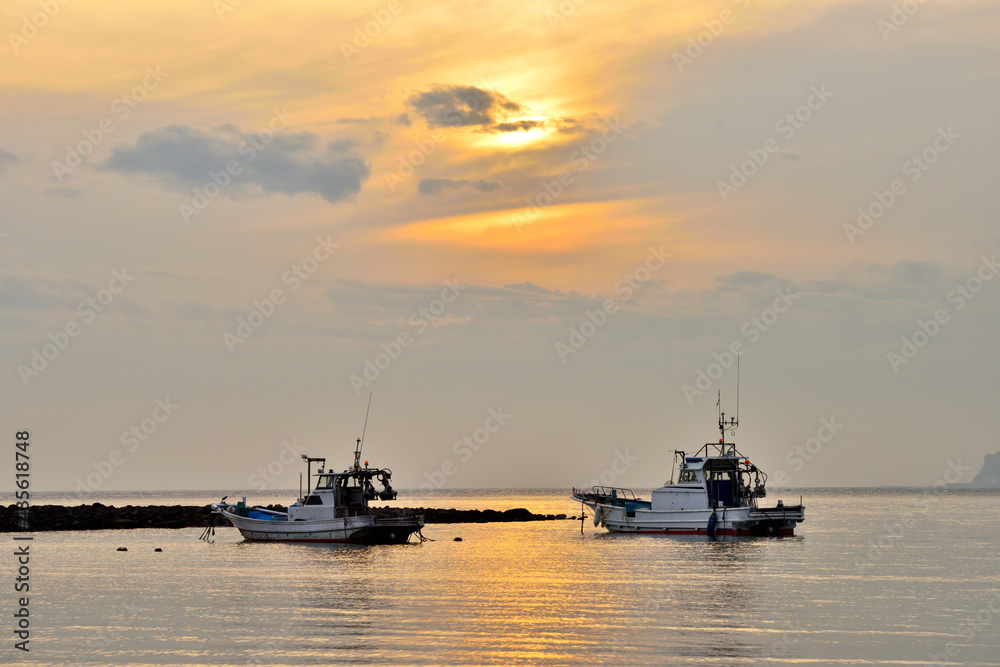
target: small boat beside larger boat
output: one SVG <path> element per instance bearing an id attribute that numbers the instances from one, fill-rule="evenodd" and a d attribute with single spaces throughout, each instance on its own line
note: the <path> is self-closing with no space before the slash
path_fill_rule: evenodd
<path id="1" fill-rule="evenodd" d="M 725 413 L 720 413 L 719 426 L 722 437 L 719 442 L 704 444 L 693 457 L 675 450 L 675 462 L 679 459 L 677 483 L 672 480 L 652 492 L 650 500 L 638 499 L 630 489 L 595 486 L 589 491 L 573 488 L 572 497 L 592 509 L 595 526 L 600 525 L 613 533 L 733 535 L 792 535 L 796 524 L 804 520 L 804 508 L 802 504 L 787 506 L 779 499 L 774 506 L 766 507 L 759 502 L 766 496 L 767 475 L 736 449 L 735 444 L 725 442 L 726 431 L 735 431 L 738 421 L 734 418 L 726 422 Z"/>
<path id="2" fill-rule="evenodd" d="M 371 500 L 395 500 L 397 493 L 390 487 L 391 469 L 369 468 L 367 460 L 361 467 L 360 458 L 362 440 L 358 438 L 354 465 L 343 472 L 324 471 L 325 459 L 303 457 L 309 466 L 307 477 L 311 480 L 311 463 L 320 462 L 315 486 L 288 508 L 288 512 L 280 512 L 258 507 L 247 508 L 246 499 L 234 505 L 221 502 L 212 505 L 213 515 L 225 516 L 247 540 L 284 542 L 310 542 L 376 544 L 398 544 L 407 542 L 411 534 L 419 532 L 424 524 L 424 516 L 409 516 L 394 518 L 377 518 L 367 504 Z M 372 480 L 378 481 L 383 487 L 377 492 Z"/>

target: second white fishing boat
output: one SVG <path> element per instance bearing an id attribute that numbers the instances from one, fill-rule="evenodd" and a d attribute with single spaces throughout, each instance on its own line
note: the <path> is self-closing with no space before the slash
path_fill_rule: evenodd
<path id="1" fill-rule="evenodd" d="M 722 436 L 717 443 L 704 444 L 693 457 L 680 450 L 675 451 L 675 463 L 679 459 L 677 482 L 672 480 L 652 492 L 650 501 L 637 498 L 631 489 L 614 487 L 595 486 L 589 491 L 573 488 L 572 497 L 586 506 L 593 512 L 595 526 L 599 525 L 614 533 L 670 534 L 679 535 L 763 535 L 782 536 L 793 535 L 796 524 L 804 521 L 804 507 L 800 499 L 798 505 L 786 505 L 779 499 L 774 506 L 764 506 L 760 501 L 766 497 L 767 475 L 736 449 L 736 444 L 724 442 L 727 431 L 733 433 L 738 424 L 738 418 L 726 420 L 724 411 L 719 413 L 719 428 Z"/>

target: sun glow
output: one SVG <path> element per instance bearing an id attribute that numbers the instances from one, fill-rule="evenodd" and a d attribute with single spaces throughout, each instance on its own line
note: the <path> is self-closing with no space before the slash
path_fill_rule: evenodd
<path id="1" fill-rule="evenodd" d="M 556 134 L 550 124 L 550 119 L 542 114 L 522 117 L 504 119 L 502 124 L 518 129 L 507 129 L 507 131 L 493 131 L 479 134 L 471 143 L 476 148 L 517 148 L 542 141 L 551 140 Z"/>
<path id="2" fill-rule="evenodd" d="M 507 252 L 566 252 L 594 246 L 616 245 L 640 230 L 655 224 L 650 218 L 632 210 L 634 203 L 624 205 L 620 202 L 593 202 L 544 207 L 530 213 L 523 209 L 495 211 L 421 221 L 385 232 L 386 238 L 397 241 L 406 241 L 476 248 L 485 248 Z"/>

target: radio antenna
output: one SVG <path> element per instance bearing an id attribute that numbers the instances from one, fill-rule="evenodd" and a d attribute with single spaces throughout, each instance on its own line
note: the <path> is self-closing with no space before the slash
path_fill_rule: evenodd
<path id="1" fill-rule="evenodd" d="M 363 442 L 366 431 L 370 410 L 373 392 L 370 393 L 362 435 L 357 441 L 357 445 L 355 455 L 354 470 L 360 470 L 360 458 L 363 445 Z"/>
<path id="2" fill-rule="evenodd" d="M 740 355 L 737 355 L 737 397 L 736 416 L 736 420 L 738 424 L 739 411 L 740 385 Z"/>

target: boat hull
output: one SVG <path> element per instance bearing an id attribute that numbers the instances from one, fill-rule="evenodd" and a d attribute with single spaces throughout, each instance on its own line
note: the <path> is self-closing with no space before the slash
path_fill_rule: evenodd
<path id="1" fill-rule="evenodd" d="M 380 519 L 370 515 L 305 521 L 269 520 L 244 517 L 227 510 L 218 512 L 230 521 L 248 541 L 277 542 L 380 544 L 401 544 L 407 542 L 411 534 L 419 532 L 423 525 L 423 516 Z"/>
<path id="2" fill-rule="evenodd" d="M 609 532 L 616 533 L 682 535 L 707 535 L 712 509 L 682 510 L 668 510 L 636 509 L 630 513 L 622 505 L 609 505 L 577 498 L 593 510 L 596 524 L 604 526 Z M 804 506 L 789 506 L 787 507 L 759 508 L 745 507 L 723 508 L 716 510 L 717 521 L 713 533 L 717 535 L 738 536 L 764 535 L 779 536 L 793 536 L 796 524 L 804 520 Z"/>

